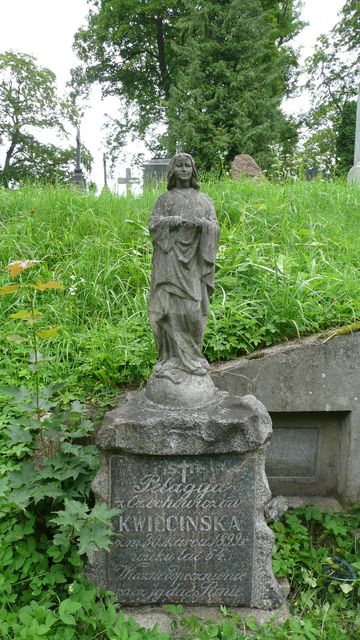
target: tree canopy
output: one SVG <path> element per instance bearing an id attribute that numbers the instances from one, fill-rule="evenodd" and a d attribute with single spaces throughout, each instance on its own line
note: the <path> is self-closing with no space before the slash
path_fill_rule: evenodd
<path id="1" fill-rule="evenodd" d="M 329 33 L 319 37 L 314 53 L 307 61 L 306 69 L 309 77 L 307 84 L 312 100 L 310 111 L 306 118 L 307 136 L 306 148 L 309 156 L 313 155 L 317 161 L 336 169 L 338 173 L 346 173 L 352 165 L 352 161 L 355 133 L 355 104 L 351 104 L 351 99 L 357 95 L 360 78 L 360 8 L 358 0 L 347 0 L 342 8 L 339 21 Z M 352 126 L 352 136 L 350 130 Z"/>
<path id="2" fill-rule="evenodd" d="M 40 142 L 37 137 L 39 129 L 50 129 L 66 137 L 65 123 L 75 123 L 76 112 L 72 104 L 59 98 L 56 92 L 55 75 L 51 70 L 37 65 L 35 58 L 29 55 L 8 51 L 0 55 L 0 143 L 5 149 L 5 157 L 0 169 L 0 179 L 4 187 L 17 183 L 25 179 L 37 179 L 49 182 L 68 178 L 74 165 L 75 153 L 74 148 L 59 148 L 55 145 Z M 88 168 L 91 161 L 88 151 L 83 159 Z"/>
<path id="3" fill-rule="evenodd" d="M 289 43 L 302 27 L 299 17 L 301 4 L 300 0 L 204 0 L 196 4 L 191 0 L 145 0 L 140 3 L 135 0 L 89 0 L 90 9 L 86 26 L 78 31 L 75 37 L 75 48 L 83 64 L 73 71 L 73 83 L 78 91 L 85 90 L 94 82 L 99 82 L 104 96 L 116 94 L 123 105 L 125 128 L 148 140 L 151 149 L 172 154 L 177 147 L 194 154 L 201 167 L 208 169 L 227 163 L 236 153 L 251 153 L 262 163 L 269 163 L 271 144 L 286 142 L 290 131 L 294 136 L 294 129 L 288 126 L 280 108 L 281 99 L 292 91 L 297 68 L 297 55 Z M 164 133 L 159 140 L 159 127 Z M 112 144 L 113 153 L 117 147 Z"/>

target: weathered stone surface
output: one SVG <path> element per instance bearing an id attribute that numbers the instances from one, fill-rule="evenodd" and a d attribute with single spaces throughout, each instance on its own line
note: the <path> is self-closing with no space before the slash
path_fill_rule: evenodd
<path id="1" fill-rule="evenodd" d="M 218 392 L 216 401 L 197 411 L 185 410 L 171 410 L 149 402 L 142 391 L 130 395 L 128 402 L 108 414 L 98 436 L 98 446 L 102 450 L 101 467 L 93 486 L 97 499 L 122 509 L 121 513 L 114 521 L 115 538 L 109 554 L 98 553 L 94 567 L 88 568 L 87 575 L 95 582 L 116 592 L 122 604 L 157 604 L 169 602 L 188 604 L 223 604 L 272 609 L 281 603 L 282 597 L 272 572 L 271 561 L 273 534 L 266 524 L 263 513 L 270 494 L 265 473 L 265 452 L 271 432 L 271 421 L 261 404 L 253 397 L 237 398 Z"/>
<path id="2" fill-rule="evenodd" d="M 107 414 L 97 437 L 97 444 L 100 449 L 115 449 L 130 453 L 137 453 L 155 455 L 189 455 L 213 453 L 234 452 L 243 453 L 254 450 L 268 441 L 272 431 L 270 418 L 263 405 L 253 396 L 239 397 L 231 396 L 225 392 L 216 392 L 214 401 L 197 410 L 163 407 L 148 400 L 144 391 L 133 393 L 114 410 Z"/>
<path id="3" fill-rule="evenodd" d="M 201 376 L 188 373 L 183 371 L 181 375 L 181 383 L 179 384 L 168 378 L 160 377 L 152 374 L 146 384 L 145 391 L 146 397 L 157 404 L 165 406 L 177 407 L 198 408 L 209 403 L 215 396 L 216 391 L 215 386 L 209 374 Z"/>
<path id="4" fill-rule="evenodd" d="M 265 515 L 266 519 L 280 519 L 284 513 L 290 509 L 303 507 L 309 504 L 316 506 L 321 512 L 340 512 L 344 509 L 337 499 L 329 497 L 315 496 L 277 496 L 268 503 L 265 508 Z"/>
<path id="5" fill-rule="evenodd" d="M 259 166 L 251 156 L 247 154 L 240 154 L 235 157 L 232 163 L 232 176 L 234 180 L 238 180 L 242 177 L 264 178 L 264 174 Z"/>
<path id="6" fill-rule="evenodd" d="M 156 623 L 158 630 L 171 634 L 171 638 L 177 638 L 188 637 L 188 631 L 187 627 L 174 629 L 172 624 L 173 618 L 170 614 L 165 611 L 163 607 L 154 605 L 156 606 L 128 607 L 122 608 L 122 612 L 128 617 L 133 617 L 139 625 L 151 630 Z M 241 617 L 244 622 L 250 618 L 256 621 L 260 625 L 264 624 L 271 619 L 275 619 L 277 624 L 281 625 L 289 618 L 290 614 L 286 602 L 279 607 L 273 610 L 267 610 L 233 607 L 232 610 Z M 182 615 L 185 617 L 195 617 L 199 619 L 203 622 L 220 622 L 224 617 L 219 607 L 201 606 L 185 606 Z M 239 624 L 240 631 L 243 631 L 243 625 Z"/>
<path id="7" fill-rule="evenodd" d="M 291 476 L 300 477 L 314 477 L 316 473 L 316 463 L 318 439 L 318 428 L 311 428 L 308 423 L 306 428 L 277 428 L 273 433 L 271 447 L 268 452 L 267 459 L 267 473 L 274 477 L 287 477 Z"/>
<path id="8" fill-rule="evenodd" d="M 360 448 L 360 379 L 358 374 L 360 358 L 360 331 L 332 337 L 321 335 L 290 342 L 263 350 L 254 357 L 242 358 L 234 361 L 213 366 L 211 374 L 216 386 L 237 395 L 254 394 L 266 407 L 272 417 L 275 436 L 272 448 L 268 477 L 274 495 L 339 496 L 342 501 L 357 502 L 360 498 L 360 477 L 359 470 Z M 297 430 L 296 440 L 281 439 L 278 429 Z M 298 462 L 293 458 L 293 448 L 298 450 L 298 457 L 305 456 L 301 462 L 300 475 Z M 280 461 L 283 475 L 276 477 L 275 460 Z M 306 433 L 308 429 L 317 431 L 317 438 Z"/>

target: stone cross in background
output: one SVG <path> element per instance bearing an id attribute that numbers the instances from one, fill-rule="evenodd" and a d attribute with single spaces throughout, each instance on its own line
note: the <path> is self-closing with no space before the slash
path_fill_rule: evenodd
<path id="1" fill-rule="evenodd" d="M 139 182 L 139 178 L 133 178 L 131 175 L 131 170 L 130 168 L 126 168 L 126 173 L 125 178 L 118 178 L 118 184 L 125 184 L 126 186 L 126 193 L 128 194 L 132 184 L 135 184 Z"/>
<path id="2" fill-rule="evenodd" d="M 107 172 L 106 159 L 106 155 L 104 151 L 103 156 L 103 164 L 104 180 L 104 184 L 103 188 L 105 191 L 108 187 L 107 182 Z"/>
<path id="3" fill-rule="evenodd" d="M 354 182 L 360 185 L 360 85 L 359 85 L 357 105 L 356 124 L 355 140 L 354 157 L 354 165 L 350 170 L 347 177 L 348 182 L 350 183 Z"/>
<path id="4" fill-rule="evenodd" d="M 76 144 L 77 142 L 76 159 L 76 169 L 77 171 L 81 170 L 80 162 L 81 156 L 81 147 L 80 132 L 80 128 L 78 127 L 77 126 Z"/>
<path id="5" fill-rule="evenodd" d="M 70 182 L 72 186 L 81 190 L 86 191 L 86 181 L 84 175 L 82 171 L 80 161 L 81 163 L 81 148 L 80 129 L 81 128 L 77 127 L 76 144 L 77 142 L 76 155 L 76 167 L 71 177 Z"/>

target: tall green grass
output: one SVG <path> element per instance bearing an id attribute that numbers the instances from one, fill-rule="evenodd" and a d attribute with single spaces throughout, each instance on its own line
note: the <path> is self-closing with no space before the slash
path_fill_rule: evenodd
<path id="1" fill-rule="evenodd" d="M 226 360 L 285 339 L 351 323 L 360 320 L 360 190 L 340 182 L 303 182 L 278 184 L 259 182 L 222 180 L 202 184 L 202 190 L 213 197 L 221 227 L 221 238 L 217 261 L 216 291 L 212 300 L 204 347 L 209 361 Z M 18 191 L 0 191 L 0 286 L 10 282 L 5 267 L 12 260 L 37 258 L 41 260 L 38 270 L 39 279 L 49 278 L 63 281 L 65 292 L 42 292 L 39 304 L 46 303 L 46 323 L 63 326 L 60 337 L 45 347 L 55 358 L 49 369 L 49 378 L 65 382 L 70 395 L 82 395 L 99 386 L 143 381 L 157 359 L 146 311 L 151 261 L 151 242 L 147 229 L 150 213 L 159 192 L 148 191 L 141 197 L 117 197 L 105 192 L 99 198 L 65 189 L 28 187 Z M 24 364 L 26 356 L 24 345 L 8 342 L 7 336 L 14 333 L 14 321 L 8 316 L 23 305 L 15 294 L 0 298 L 0 348 L 3 353 L 0 380 L 21 379 L 28 375 Z"/>

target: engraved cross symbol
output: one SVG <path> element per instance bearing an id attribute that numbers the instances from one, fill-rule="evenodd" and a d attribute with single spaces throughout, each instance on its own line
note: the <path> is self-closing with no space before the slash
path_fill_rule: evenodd
<path id="1" fill-rule="evenodd" d="M 191 473 L 192 471 L 192 465 L 186 462 L 186 460 L 185 459 L 182 463 L 181 467 L 182 475 L 182 482 L 186 484 L 187 467 Z"/>

